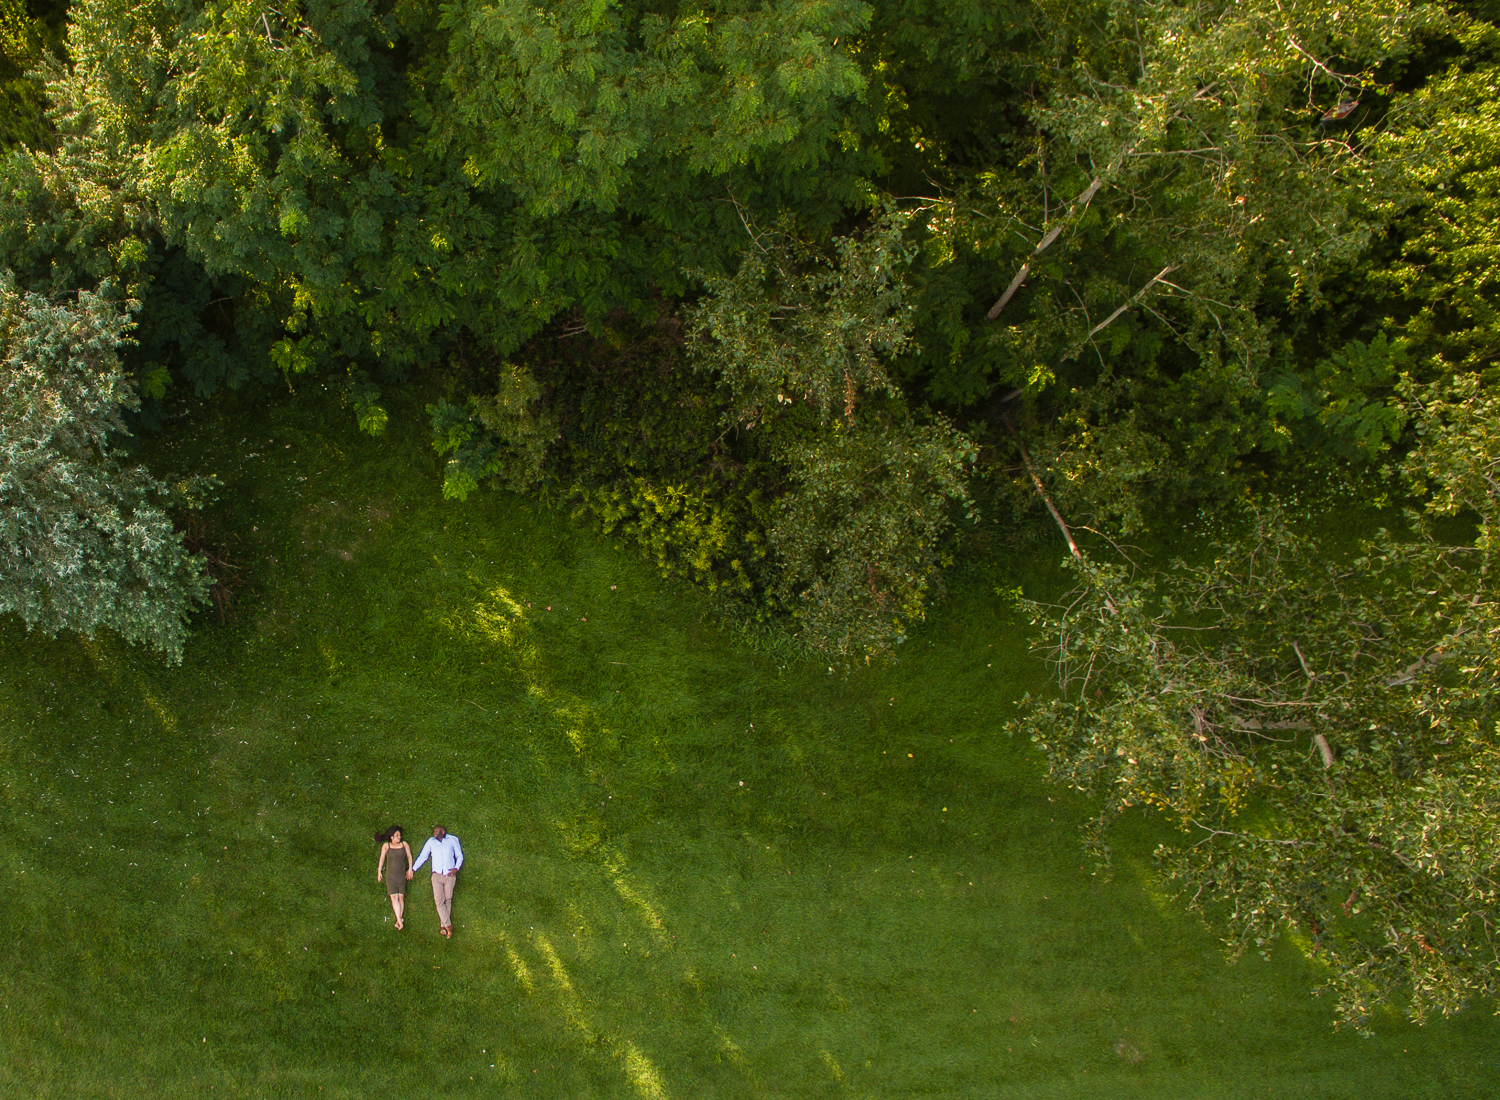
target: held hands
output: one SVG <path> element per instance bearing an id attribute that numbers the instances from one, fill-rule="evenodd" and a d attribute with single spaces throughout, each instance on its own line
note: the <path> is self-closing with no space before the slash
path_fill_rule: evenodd
<path id="1" fill-rule="evenodd" d="M 406 880 L 409 881 L 413 879 L 414 875 L 412 871 L 408 870 L 405 875 Z"/>

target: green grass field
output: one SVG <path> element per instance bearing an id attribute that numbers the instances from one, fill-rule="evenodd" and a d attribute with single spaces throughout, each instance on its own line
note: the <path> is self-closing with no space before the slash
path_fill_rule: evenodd
<path id="1" fill-rule="evenodd" d="M 395 410 L 390 439 L 368 440 L 308 400 L 209 421 L 153 463 L 215 468 L 227 485 L 213 513 L 253 572 L 234 623 L 204 617 L 179 670 L 115 640 L 31 637 L 11 619 L 0 625 L 0 764 L 11 888 L 0 932 L 0 1095 L 36 1097 L 831 1097 L 1393 1097 L 1488 1097 L 1500 1094 L 1500 1029 L 1489 1004 L 1418 1030 L 1391 1016 L 1371 1039 L 1331 1030 L 1331 1005 L 1309 995 L 1317 971 L 1292 945 L 1228 965 L 1213 935 L 1163 896 L 1151 870 L 1149 825 L 1125 831 L 1111 882 L 1081 870 L 1076 829 L 1087 807 L 1044 786 L 1032 747 L 1000 732 L 1015 697 L 1040 683 L 1017 617 L 979 581 L 960 582 L 891 668 L 845 675 L 745 646 L 715 624 L 701 593 L 657 578 L 639 557 L 534 504 L 492 492 L 445 504 L 414 406 Z M 466 846 L 451 943 L 440 938 L 424 874 L 413 883 L 406 930 L 396 933 L 376 869 L 375 831 L 400 821 L 416 843 L 441 818 Z M 1024 567 L 1044 579 L 1055 548 Z"/>

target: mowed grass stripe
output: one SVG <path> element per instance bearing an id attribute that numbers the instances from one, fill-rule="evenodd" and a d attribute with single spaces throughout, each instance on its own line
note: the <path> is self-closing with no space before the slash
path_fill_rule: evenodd
<path id="1" fill-rule="evenodd" d="M 1150 863 L 1151 825 L 1125 831 L 1113 880 L 1093 879 L 1078 866 L 1077 827 L 1088 807 L 1044 786 L 1031 747 L 999 732 L 1014 697 L 1040 685 L 1015 617 L 982 583 L 961 583 L 892 668 L 844 673 L 748 648 L 714 625 L 705 600 L 558 514 L 499 493 L 445 504 L 420 444 L 418 407 L 396 409 L 390 440 L 365 440 L 312 402 L 204 420 L 190 453 L 217 459 L 226 485 L 217 514 L 255 570 L 236 623 L 203 622 L 179 671 L 111 640 L 41 639 L 7 621 L 0 629 L 0 781 L 12 845 L 10 913 L 0 929 L 0 1014 L 10 1040 L 0 1062 L 0 1094 L 36 1096 L 999 1097 L 1445 1097 L 1490 1095 L 1499 1030 L 1485 1008 L 1420 1030 L 1388 1019 L 1372 1040 L 1331 1032 L 1329 1006 L 1307 995 L 1317 970 L 1291 946 L 1228 966 L 1213 937 L 1163 897 Z M 397 820 L 420 841 L 436 819 L 461 836 L 469 858 L 456 895 L 454 941 L 438 937 L 425 874 L 412 883 L 407 931 L 393 932 L 370 835 Z M 1056 581 L 1050 550 L 1029 567 L 1042 585 Z"/>

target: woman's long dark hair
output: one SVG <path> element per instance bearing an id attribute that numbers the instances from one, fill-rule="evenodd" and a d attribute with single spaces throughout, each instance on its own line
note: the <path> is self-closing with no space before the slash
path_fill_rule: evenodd
<path id="1" fill-rule="evenodd" d="M 401 832 L 404 838 L 406 831 L 399 825 L 392 825 L 374 838 L 377 843 L 389 843 L 396 832 Z"/>

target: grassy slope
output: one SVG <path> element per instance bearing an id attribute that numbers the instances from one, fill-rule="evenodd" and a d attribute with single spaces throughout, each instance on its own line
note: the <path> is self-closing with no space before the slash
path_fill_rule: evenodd
<path id="1" fill-rule="evenodd" d="M 416 448 L 416 409 L 401 409 L 385 442 L 324 428 L 311 402 L 210 424 L 181 446 L 185 462 L 215 464 L 228 484 L 219 516 L 238 529 L 257 581 L 235 626 L 204 625 L 179 671 L 112 641 L 46 640 L 0 624 L 0 759 L 12 883 L 0 938 L 0 1094 L 38 1096 L 934 1097 L 1451 1097 L 1491 1095 L 1500 1030 L 1485 1008 L 1420 1030 L 1389 1020 L 1372 1040 L 1331 1032 L 1328 1006 L 1306 993 L 1315 974 L 1293 949 L 1227 966 L 1212 936 L 1159 896 L 1140 842 L 1125 845 L 1112 883 L 1079 870 L 1075 830 L 1085 808 L 1043 787 L 1030 749 L 998 734 L 1010 700 L 1035 679 L 1014 617 L 977 586 L 959 591 L 914 638 L 900 666 L 845 678 L 743 649 L 707 624 L 699 595 L 659 580 L 634 556 L 514 498 L 487 493 L 455 506 L 437 497 L 435 465 Z M 466 844 L 451 944 L 438 937 L 424 875 L 414 883 L 407 931 L 393 932 L 369 835 L 396 819 L 415 834 L 440 817 Z"/>

